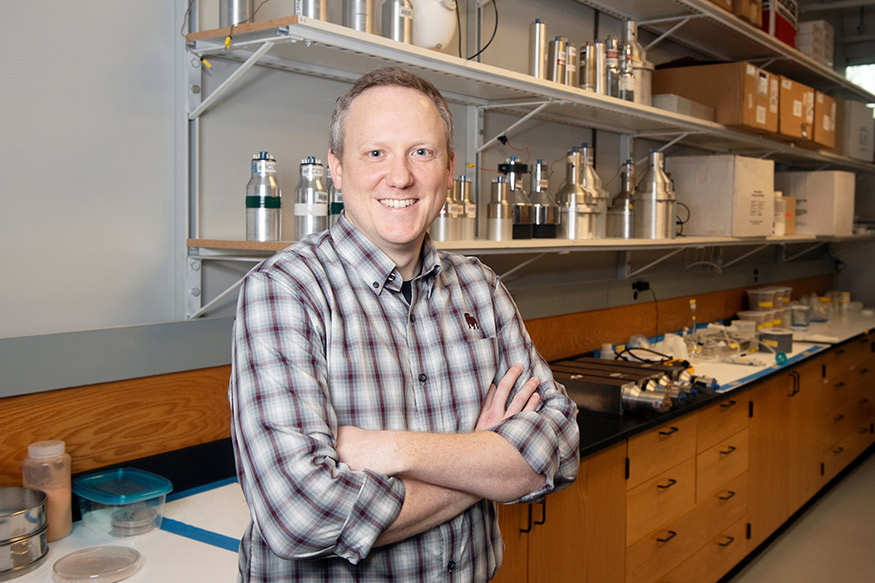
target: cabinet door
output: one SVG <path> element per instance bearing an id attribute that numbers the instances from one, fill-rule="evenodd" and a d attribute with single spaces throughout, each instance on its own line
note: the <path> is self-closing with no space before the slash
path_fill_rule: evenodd
<path id="1" fill-rule="evenodd" d="M 797 378 L 797 394 L 791 398 L 798 417 L 792 420 L 796 425 L 790 429 L 796 440 L 796 446 L 789 453 L 792 479 L 788 493 L 791 514 L 808 501 L 825 483 L 821 471 L 826 433 L 832 420 L 831 410 L 823 403 L 832 401 L 835 397 L 833 388 L 824 374 L 823 362 L 818 357 L 794 368 Z"/>
<path id="2" fill-rule="evenodd" d="M 513 505 L 498 505 L 499 528 L 505 545 L 503 561 L 498 573 L 492 581 L 496 583 L 526 583 L 528 543 L 528 533 L 522 531 L 532 527 L 529 523 L 530 512 L 534 511 L 526 504 L 515 504 Z"/>

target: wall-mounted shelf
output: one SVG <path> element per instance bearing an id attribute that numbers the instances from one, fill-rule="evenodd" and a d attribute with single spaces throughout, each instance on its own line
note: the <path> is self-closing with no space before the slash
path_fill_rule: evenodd
<path id="1" fill-rule="evenodd" d="M 868 103 L 875 103 L 875 95 L 851 82 L 832 69 L 814 60 L 708 0 L 576 0 L 581 3 L 621 19 L 632 18 L 639 21 L 639 26 L 658 35 L 663 34 L 683 19 L 690 18 L 687 22 L 670 34 L 671 40 L 707 56 L 723 61 L 753 61 L 765 66 L 769 71 L 787 76 L 831 95 L 859 100 Z"/>

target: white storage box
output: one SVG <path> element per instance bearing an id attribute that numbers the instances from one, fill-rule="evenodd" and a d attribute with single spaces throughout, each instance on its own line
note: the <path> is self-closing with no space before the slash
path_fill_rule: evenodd
<path id="1" fill-rule="evenodd" d="M 710 107 L 674 94 L 659 94 L 651 96 L 651 105 L 654 107 L 697 118 L 709 121 L 714 121 L 714 109 Z"/>
<path id="2" fill-rule="evenodd" d="M 873 110 L 861 102 L 850 100 L 837 100 L 838 106 L 837 135 L 836 146 L 839 152 L 849 157 L 866 162 L 872 162 L 875 148 L 875 119 L 873 119 Z"/>
<path id="3" fill-rule="evenodd" d="M 796 233 L 802 235 L 847 236 L 852 234 L 853 228 L 855 182 L 854 173 L 845 171 L 814 171 L 810 172 L 798 172 L 776 173 L 775 178 L 776 188 L 796 198 L 797 202 L 796 215 Z"/>
<path id="4" fill-rule="evenodd" d="M 683 228 L 684 235 L 705 236 L 764 237 L 772 234 L 774 206 L 774 161 L 731 155 L 699 156 L 666 157 L 666 168 L 674 182 L 678 202 L 687 205 L 690 211 L 690 220 Z M 679 215 L 683 216 L 683 210 L 678 210 Z"/>

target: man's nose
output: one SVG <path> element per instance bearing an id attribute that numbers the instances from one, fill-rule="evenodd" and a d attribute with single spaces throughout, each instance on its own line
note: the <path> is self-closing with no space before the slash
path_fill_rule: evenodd
<path id="1" fill-rule="evenodd" d="M 386 179 L 389 185 L 398 188 L 404 188 L 410 186 L 413 182 L 413 174 L 410 167 L 410 160 L 405 156 L 393 157 L 389 167 Z"/>

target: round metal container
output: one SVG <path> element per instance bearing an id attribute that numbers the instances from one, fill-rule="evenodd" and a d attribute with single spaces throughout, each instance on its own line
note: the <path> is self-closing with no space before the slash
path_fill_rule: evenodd
<path id="1" fill-rule="evenodd" d="M 5 487 L 0 489 L 0 581 L 11 579 L 30 571 L 37 567 L 44 559 L 48 551 L 46 535 L 48 527 L 45 510 L 47 495 L 41 491 L 27 488 Z"/>

